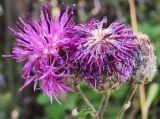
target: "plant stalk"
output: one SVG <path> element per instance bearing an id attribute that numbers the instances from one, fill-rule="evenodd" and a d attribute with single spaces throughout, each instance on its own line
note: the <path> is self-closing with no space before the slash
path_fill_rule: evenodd
<path id="1" fill-rule="evenodd" d="M 140 101 L 142 115 L 142 119 L 147 119 L 148 111 L 145 104 L 146 104 L 145 93 L 145 89 L 144 84 L 141 84 L 139 87 Z M 132 28 L 134 32 L 137 32 L 138 28 L 136 27 L 138 26 L 137 23 L 136 12 L 135 5 L 135 1 L 133 0 L 129 0 L 130 11 L 131 19 Z"/>
<path id="2" fill-rule="evenodd" d="M 134 0 L 129 0 L 129 2 L 130 14 L 131 20 L 132 30 L 135 32 L 137 32 L 137 28 L 138 30 L 137 26 L 137 22 L 136 13 L 135 4 Z"/>
<path id="3" fill-rule="evenodd" d="M 129 92 L 126 94 L 128 94 L 122 107 L 119 112 L 117 117 L 115 118 L 118 119 L 122 119 L 123 116 L 126 110 L 130 107 L 131 103 L 131 100 L 138 86 L 138 84 L 135 84 L 131 82 L 131 84 Z"/>
<path id="4" fill-rule="evenodd" d="M 141 114 L 142 118 L 141 116 L 142 119 L 147 119 L 148 117 L 148 109 L 146 105 L 146 99 L 145 92 L 145 88 L 143 84 L 142 83 L 139 87 L 140 101 L 141 108 L 142 116 Z"/>
<path id="5" fill-rule="evenodd" d="M 111 93 L 110 89 L 109 91 L 103 94 L 102 100 L 97 114 L 97 119 L 103 119 L 103 116 L 105 111 L 108 104 L 109 98 Z"/>
<path id="6" fill-rule="evenodd" d="M 78 93 L 78 94 L 84 101 L 90 109 L 93 117 L 95 117 L 97 113 L 96 109 L 94 107 L 85 95 L 78 84 L 77 86 L 76 84 L 75 89 Z"/>

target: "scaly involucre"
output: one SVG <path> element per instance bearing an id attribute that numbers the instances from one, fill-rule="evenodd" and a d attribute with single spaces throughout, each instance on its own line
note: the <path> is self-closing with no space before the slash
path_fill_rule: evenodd
<path id="1" fill-rule="evenodd" d="M 156 58 L 154 52 L 154 48 L 150 41 L 149 37 L 147 35 L 140 33 L 136 33 L 137 38 L 133 41 L 137 44 L 138 47 L 136 59 L 136 69 L 134 70 L 133 77 L 133 81 L 137 83 L 142 83 L 144 84 L 149 82 L 152 81 L 156 73 L 157 69 L 156 62 Z"/>
<path id="2" fill-rule="evenodd" d="M 123 22 L 117 21 L 113 22 L 107 29 L 105 26 L 107 22 L 107 18 L 104 17 L 101 21 L 98 21 L 94 19 L 90 20 L 88 24 L 76 26 L 74 33 L 76 30 L 78 34 L 82 36 L 80 40 L 74 44 L 76 46 L 76 50 L 73 56 L 72 55 L 72 59 L 77 67 L 79 68 L 80 76 L 81 79 L 85 79 L 93 86 L 100 82 L 104 79 L 105 80 L 110 77 L 114 75 L 115 76 L 120 80 L 118 81 L 126 81 L 130 79 L 133 69 L 135 66 L 135 58 L 134 54 L 136 48 L 136 44 L 132 41 L 135 37 L 135 35 L 133 34 L 131 29 L 127 27 Z"/>
<path id="3" fill-rule="evenodd" d="M 19 62 L 23 61 L 27 59 L 27 63 L 24 65 L 23 70 L 23 74 L 22 76 L 25 80 L 25 84 L 21 87 L 20 91 L 21 90 L 28 85 L 33 81 L 34 81 L 34 90 L 39 89 L 38 86 L 39 80 L 40 82 L 40 87 L 43 91 L 45 93 L 49 96 L 51 101 L 53 96 L 58 102 L 57 98 L 58 96 L 62 97 L 68 91 L 72 91 L 72 89 L 63 82 L 72 76 L 69 73 L 70 66 L 68 62 L 68 55 L 67 51 L 68 49 L 67 44 L 71 44 L 70 41 L 71 41 L 69 36 L 67 36 L 67 31 L 70 27 L 74 27 L 73 18 L 72 19 L 73 9 L 73 7 L 71 12 L 69 12 L 68 6 L 65 11 L 64 9 L 63 2 L 62 5 L 61 13 L 59 14 L 55 14 L 54 18 L 52 18 L 51 13 L 51 6 L 48 4 L 41 10 L 39 19 L 34 21 L 29 17 L 28 18 L 28 22 L 26 23 L 20 18 L 19 17 L 20 22 L 17 22 L 17 27 L 18 25 L 19 30 L 18 32 L 14 30 L 11 27 L 10 29 L 14 34 L 16 38 L 16 42 L 11 55 L 7 55 L 4 57 L 10 57 L 15 59 Z"/>

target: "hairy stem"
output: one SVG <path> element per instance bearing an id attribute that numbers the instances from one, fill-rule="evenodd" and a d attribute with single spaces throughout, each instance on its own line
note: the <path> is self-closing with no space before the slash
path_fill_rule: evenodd
<path id="1" fill-rule="evenodd" d="M 90 109 L 92 114 L 92 116 L 94 116 L 95 117 L 97 112 L 94 107 L 88 99 L 84 94 L 79 85 L 77 85 L 76 84 L 75 89 L 78 93 L 78 94 L 84 101 Z"/>
<path id="2" fill-rule="evenodd" d="M 128 94 L 122 107 L 120 110 L 116 119 L 122 119 L 123 115 L 128 108 L 129 108 L 131 104 L 131 100 L 138 86 L 138 84 L 131 83 L 130 89 L 128 93 L 126 94 Z"/>
<path id="3" fill-rule="evenodd" d="M 102 100 L 97 114 L 97 119 L 103 119 L 103 116 L 105 111 L 108 104 L 108 102 L 110 95 L 111 91 L 109 89 L 109 91 L 103 94 Z"/>

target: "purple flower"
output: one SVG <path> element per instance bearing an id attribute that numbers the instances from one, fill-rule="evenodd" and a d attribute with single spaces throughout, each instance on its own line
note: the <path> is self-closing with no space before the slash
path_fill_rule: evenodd
<path id="1" fill-rule="evenodd" d="M 135 35 L 133 34 L 131 29 L 129 28 L 123 23 L 119 21 L 113 22 L 107 29 L 105 26 L 107 22 L 107 18 L 104 18 L 100 21 L 96 21 L 98 20 L 93 19 L 88 23 L 84 25 L 80 25 L 75 27 L 75 31 L 81 35 L 82 36 L 80 40 L 79 41 L 75 43 L 76 49 L 75 53 L 72 57 L 72 59 L 77 67 L 78 67 L 80 74 L 80 78 L 88 80 L 90 84 L 94 85 L 104 79 L 106 79 L 106 80 L 110 77 L 114 75 L 120 80 L 118 81 L 125 81 L 129 79 L 130 79 L 133 69 L 135 66 L 135 55 L 134 57 L 136 45 L 133 41 L 135 37 Z"/>
<path id="2" fill-rule="evenodd" d="M 69 12 L 69 8 L 67 7 L 65 11 L 64 9 L 63 2 L 61 12 L 60 14 L 55 14 L 54 18 L 52 18 L 51 13 L 51 6 L 48 4 L 41 10 L 39 19 L 34 21 L 28 16 L 28 22 L 26 23 L 20 18 L 19 17 L 20 22 L 16 22 L 19 29 L 19 31 L 16 31 L 11 28 L 10 29 L 14 34 L 16 38 L 16 41 L 15 46 L 12 51 L 12 53 L 13 54 L 4 56 L 4 57 L 8 57 L 16 59 L 17 63 L 25 60 L 28 62 L 24 65 L 23 70 L 23 74 L 22 76 L 25 80 L 25 84 L 21 87 L 20 91 L 21 90 L 28 85 L 33 81 L 34 81 L 34 90 L 38 89 L 38 84 L 39 80 L 41 82 L 41 86 L 40 87 L 43 91 L 45 93 L 49 96 L 51 101 L 53 96 L 58 102 L 57 97 L 59 96 L 61 97 L 69 91 L 73 91 L 72 90 L 69 86 L 64 83 L 67 79 L 71 77 L 69 69 L 70 69 L 70 66 L 68 62 L 68 51 L 67 53 L 68 48 L 67 44 L 71 44 L 70 41 L 72 41 L 70 37 L 67 33 L 70 27 L 74 27 L 73 19 L 72 17 L 74 5 L 71 12 Z"/>

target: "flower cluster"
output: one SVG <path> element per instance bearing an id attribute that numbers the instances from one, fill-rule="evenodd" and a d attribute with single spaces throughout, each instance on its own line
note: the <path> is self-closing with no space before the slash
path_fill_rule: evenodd
<path id="1" fill-rule="evenodd" d="M 33 21 L 28 15 L 28 22 L 26 23 L 20 18 L 20 22 L 17 22 L 17 25 L 20 31 L 16 31 L 11 28 L 10 29 L 14 34 L 16 38 L 16 42 L 11 55 L 5 55 L 4 57 L 14 58 L 17 62 L 26 61 L 26 63 L 23 68 L 23 72 L 22 76 L 25 80 L 24 85 L 19 89 L 21 90 L 32 82 L 34 82 L 34 90 L 40 89 L 49 96 L 51 101 L 53 96 L 58 102 L 57 97 L 61 97 L 69 91 L 73 91 L 71 87 L 72 84 L 67 83 L 71 79 L 77 77 L 82 80 L 85 80 L 90 86 L 102 91 L 106 90 L 110 88 L 114 88 L 118 85 L 124 82 L 130 81 L 130 80 L 135 69 L 137 56 L 137 51 L 139 52 L 138 46 L 135 41 L 136 37 L 133 33 L 131 29 L 122 22 L 118 21 L 113 22 L 109 27 L 106 27 L 107 21 L 105 17 L 100 21 L 93 19 L 84 25 L 80 24 L 78 25 L 74 23 L 72 15 L 73 15 L 74 5 L 70 11 L 68 6 L 65 10 L 62 2 L 61 13 L 52 17 L 51 12 L 51 6 L 48 4 L 41 10 L 39 19 Z"/>

